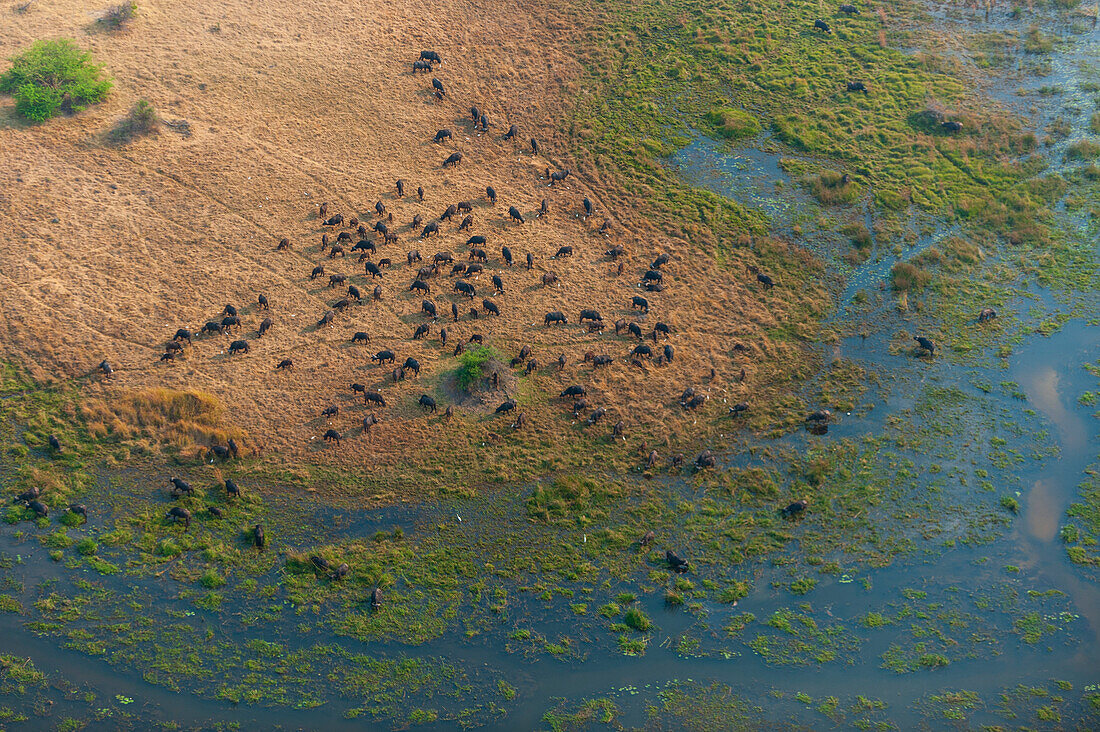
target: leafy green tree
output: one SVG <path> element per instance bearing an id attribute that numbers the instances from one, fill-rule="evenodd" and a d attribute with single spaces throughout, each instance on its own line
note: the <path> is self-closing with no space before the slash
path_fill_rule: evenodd
<path id="1" fill-rule="evenodd" d="M 79 111 L 106 98 L 114 84 L 100 65 L 95 63 L 90 52 L 80 48 L 70 38 L 46 41 L 37 41 L 21 54 L 11 58 L 12 66 L 0 76 L 0 93 L 12 95 L 15 99 L 17 113 L 30 120 L 40 122 L 51 118 L 63 111 Z"/>

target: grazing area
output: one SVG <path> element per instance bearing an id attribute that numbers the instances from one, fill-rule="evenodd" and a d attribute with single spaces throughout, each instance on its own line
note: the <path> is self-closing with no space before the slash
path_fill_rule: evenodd
<path id="1" fill-rule="evenodd" d="M 668 729 L 1029 727 L 1086 729 L 1100 724 L 1097 441 L 1100 54 L 1097 7 L 1071 1 L 1014 8 L 901 0 L 868 5 L 723 0 L 400 4 L 88 4 L 32 0 L 2 11 L 0 81 L 0 579 L 0 727 L 321 728 Z"/>

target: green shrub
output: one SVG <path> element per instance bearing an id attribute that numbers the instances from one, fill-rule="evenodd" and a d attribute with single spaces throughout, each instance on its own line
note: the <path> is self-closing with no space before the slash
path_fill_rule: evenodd
<path id="1" fill-rule="evenodd" d="M 70 38 L 48 41 L 37 41 L 21 54 L 11 58 L 12 66 L 0 76 L 0 93 L 14 95 L 17 113 L 31 121 L 42 122 L 64 111 L 76 112 L 103 100 L 111 90 L 113 83 L 104 73 L 102 65 L 94 63 L 90 52 L 82 50 Z"/>
<path id="2" fill-rule="evenodd" d="M 91 537 L 85 537 L 76 544 L 76 551 L 83 555 L 87 556 L 94 555 L 98 549 L 97 543 Z"/>
<path id="3" fill-rule="evenodd" d="M 626 625 L 638 631 L 645 632 L 652 628 L 653 624 L 651 619 L 639 607 L 631 607 L 626 612 L 624 616 L 624 621 Z"/>
<path id="4" fill-rule="evenodd" d="M 136 138 L 157 132 L 160 124 L 159 116 L 154 106 L 146 100 L 141 99 L 131 109 L 128 114 L 117 123 L 110 133 L 111 140 L 118 144 L 125 144 Z"/>
<path id="5" fill-rule="evenodd" d="M 1019 509 L 1019 502 L 1015 497 L 1006 495 L 1001 497 L 1000 502 L 1001 506 L 1014 513 L 1018 513 Z"/>
<path id="6" fill-rule="evenodd" d="M 224 586 L 226 583 L 226 579 L 222 577 L 219 573 L 212 569 L 207 569 L 201 576 L 199 581 L 202 586 L 208 589 L 215 589 Z"/>
<path id="7" fill-rule="evenodd" d="M 471 387 L 477 384 L 487 371 L 486 367 L 493 359 L 495 354 L 488 346 L 480 346 L 463 353 L 458 357 L 459 365 L 456 378 L 456 384 L 461 390 L 469 391 Z"/>
<path id="8" fill-rule="evenodd" d="M 758 121 L 751 115 L 741 110 L 726 108 L 717 108 L 707 113 L 706 120 L 715 127 L 717 133 L 727 139 L 738 139 L 755 136 L 760 133 L 761 127 Z"/>

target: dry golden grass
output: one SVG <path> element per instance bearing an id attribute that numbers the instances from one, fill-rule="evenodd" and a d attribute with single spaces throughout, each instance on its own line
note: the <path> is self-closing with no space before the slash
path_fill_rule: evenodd
<path id="1" fill-rule="evenodd" d="M 361 3 L 334 0 L 260 6 L 235 0 L 215 5 L 145 4 L 123 34 L 94 33 L 85 4 L 62 0 L 0 26 L 0 42 L 12 52 L 41 37 L 74 36 L 104 62 L 118 84 L 110 100 L 75 117 L 28 127 L 13 118 L 10 99 L 0 105 L 0 348 L 41 378 L 87 376 L 104 357 L 117 369 L 115 381 L 84 380 L 85 415 L 97 434 L 152 435 L 181 449 L 247 431 L 253 445 L 309 460 L 351 465 L 389 463 L 479 439 L 498 439 L 505 426 L 479 416 L 457 418 L 451 428 L 425 416 L 415 400 L 454 368 L 453 342 L 477 333 L 508 358 L 528 343 L 544 366 L 566 352 L 570 364 L 563 373 L 545 367 L 500 395 L 538 400 L 574 382 L 589 386 L 589 403 L 609 410 L 601 435 L 618 420 L 672 443 L 692 435 L 701 416 L 723 414 L 722 400 L 777 397 L 786 386 L 769 382 L 770 365 L 805 358 L 797 342 L 767 339 L 763 333 L 799 322 L 822 302 L 821 293 L 761 293 L 733 257 L 736 275 L 707 255 L 719 242 L 665 238 L 639 212 L 645 201 L 612 191 L 613 183 L 575 163 L 557 126 L 578 87 L 579 63 L 569 56 L 571 27 L 538 2 L 510 5 L 446 0 L 427 8 L 379 0 Z M 452 251 L 463 262 L 469 234 L 486 234 L 490 259 L 473 303 L 465 302 L 446 349 L 438 341 L 438 323 L 426 340 L 411 341 L 422 298 L 406 291 L 414 274 L 404 266 L 405 250 Z M 373 223 L 376 200 L 392 211 L 400 244 L 379 247 L 395 264 L 382 279 L 383 301 L 369 302 L 373 284 L 353 258 L 328 260 L 318 247 L 322 231 L 315 207 L 324 200 L 334 212 Z M 608 323 L 634 317 L 648 333 L 658 319 L 671 325 L 677 360 L 667 367 L 638 369 L 625 363 L 632 339 L 588 333 L 574 324 L 580 307 L 596 307 Z M 239 307 L 251 354 L 229 357 L 224 336 L 198 338 L 184 360 L 166 365 L 157 360 L 174 331 L 218 318 L 226 302 Z M 347 390 L 353 381 L 384 392 L 389 403 L 370 439 L 353 439 L 338 450 L 315 449 L 327 427 L 355 436 L 365 408 Z M 169 128 L 121 148 L 104 144 L 104 132 L 139 99 L 149 99 Z M 316 263 L 349 276 L 367 298 L 320 332 L 312 326 L 342 293 L 307 278 Z M 667 291 L 648 295 L 653 311 L 644 319 L 628 305 L 649 262 L 660 251 L 672 252 Z M 421 242 L 408 224 L 416 213 L 433 221 L 450 202 L 474 201 L 472 232 L 444 222 L 441 237 Z M 423 376 L 394 385 L 369 356 L 385 346 L 422 362 Z M 501 318 L 469 320 L 467 309 L 490 293 L 493 272 L 505 279 Z M 530 441 L 549 440 L 571 426 L 565 413 L 530 413 Z M 685 414 L 675 400 L 686 385 L 709 393 L 712 401 L 699 413 Z M 411 62 L 428 47 L 441 53 L 445 63 L 426 76 L 411 74 Z M 430 281 L 441 313 L 448 312 L 453 279 L 443 276 Z M 587 350 L 614 355 L 616 364 L 599 372 L 578 362 Z M 617 242 L 628 248 L 626 271 L 620 278 L 603 252 Z M 536 271 L 501 265 L 500 245 L 509 245 L 519 262 L 533 252 Z M 487 134 L 473 131 L 467 110 L 472 103 L 488 113 L 494 125 Z M 394 196 L 396 179 L 427 189 L 425 201 Z M 570 326 L 544 329 L 541 316 L 549 310 L 565 310 Z M 574 168 L 565 185 L 547 188 L 545 169 Z M 443 170 L 440 163 L 454 149 L 466 156 L 458 169 Z M 347 340 L 358 329 L 372 334 L 372 346 L 351 346 Z M 542 288 L 538 276 L 551 269 L 561 277 L 560 287 Z M 429 94 L 433 75 L 449 90 L 442 104 Z M 510 204 L 529 218 L 523 227 L 505 221 Z M 586 195 L 596 204 L 596 216 L 582 220 L 580 203 Z M 430 142 L 440 127 L 455 130 L 454 143 Z M 499 139 L 512 122 L 520 126 L 519 142 Z M 334 421 L 318 417 L 329 403 L 343 406 Z M 577 252 L 569 261 L 551 259 L 567 243 Z M 276 324 L 261 340 L 256 327 L 269 315 Z M 606 216 L 616 221 L 610 237 L 596 231 Z M 501 196 L 494 208 L 483 197 L 488 184 Z M 295 370 L 275 373 L 276 362 L 291 357 Z M 253 305 L 262 293 L 272 302 L 268 313 Z M 549 216 L 533 216 L 543 198 L 550 202 Z M 290 252 L 274 248 L 284 235 L 294 243 Z M 532 155 L 527 139 L 540 139 L 540 154 Z"/>

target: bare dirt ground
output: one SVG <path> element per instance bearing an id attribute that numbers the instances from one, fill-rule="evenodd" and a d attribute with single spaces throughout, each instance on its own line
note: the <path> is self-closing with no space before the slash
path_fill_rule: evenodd
<path id="1" fill-rule="evenodd" d="M 529 343 L 544 369 L 529 379 L 508 378 L 486 404 L 586 383 L 591 404 L 609 409 L 607 428 L 621 417 L 629 425 L 687 419 L 675 400 L 687 385 L 737 402 L 757 377 L 750 366 L 748 385 L 736 379 L 746 356 L 730 349 L 739 340 L 782 359 L 782 346 L 752 339 L 776 321 L 758 303 L 769 298 L 729 279 L 712 261 L 674 246 L 666 293 L 642 293 L 637 283 L 648 262 L 671 244 L 651 238 L 635 211 L 607 211 L 597 188 L 578 170 L 562 187 L 547 188 L 545 168 L 571 167 L 567 142 L 554 130 L 578 88 L 579 66 L 568 56 L 567 30 L 537 5 L 442 0 L 429 6 L 379 0 L 261 4 L 231 1 L 214 5 L 142 1 L 130 29 L 107 35 L 92 26 L 104 8 L 66 0 L 0 16 L 0 53 L 10 57 L 35 39 L 70 35 L 92 50 L 118 83 L 110 101 L 73 117 L 31 127 L 14 119 L 10 99 L 0 104 L 0 344 L 6 357 L 26 364 L 37 378 L 84 376 L 106 357 L 119 373 L 111 385 L 90 377 L 83 388 L 93 397 L 156 386 L 199 389 L 218 396 L 255 445 L 304 456 L 329 426 L 354 436 L 365 409 L 347 387 L 354 381 L 385 392 L 384 424 L 372 441 L 352 440 L 322 459 L 355 462 L 406 453 L 432 441 L 445 426 L 424 417 L 415 400 L 455 367 L 452 342 L 443 348 L 437 336 L 454 295 L 449 269 L 430 281 L 442 319 L 425 340 L 413 341 L 422 297 L 406 291 L 415 273 L 405 265 L 405 251 L 450 251 L 465 262 L 469 234 L 486 235 L 489 260 L 472 303 L 461 299 L 462 320 L 448 325 L 453 342 L 478 332 L 507 358 Z M 392 212 L 400 243 L 378 247 L 395 265 L 384 273 L 382 302 L 371 302 L 372 282 L 354 256 L 330 261 L 320 250 L 317 204 L 372 225 L 377 200 Z M 670 324 L 677 359 L 668 367 L 639 369 L 624 358 L 634 342 L 609 327 L 619 317 L 637 318 L 647 334 L 658 319 Z M 104 133 L 139 98 L 150 99 L 166 121 L 187 120 L 189 137 L 171 128 L 122 148 L 105 145 Z M 199 337 L 183 362 L 157 362 L 174 330 L 217 319 L 228 302 L 242 309 L 240 334 Z M 314 324 L 345 291 L 307 277 L 315 265 L 349 276 L 366 298 L 321 331 Z M 442 236 L 422 242 L 408 224 L 416 213 L 433 222 L 450 203 L 474 201 L 472 231 L 456 232 L 458 220 L 441 223 Z M 424 364 L 421 377 L 389 384 L 390 367 L 373 366 L 368 357 L 384 347 Z M 491 274 L 504 278 L 500 318 L 470 320 L 467 308 L 492 295 Z M 599 309 L 610 329 L 592 336 L 575 323 L 581 307 Z M 410 67 L 422 49 L 435 49 L 445 60 L 432 74 L 413 74 Z M 578 362 L 587 349 L 615 356 L 615 364 L 596 373 Z M 603 252 L 619 242 L 631 253 L 621 278 Z M 493 125 L 487 133 L 474 132 L 467 112 L 473 103 L 487 113 Z M 500 246 L 509 245 L 519 264 L 532 252 L 536 269 L 503 266 Z M 569 326 L 544 329 L 541 316 L 552 309 L 566 312 Z M 648 318 L 629 310 L 633 295 L 645 294 L 654 305 Z M 252 353 L 230 357 L 226 346 L 235 338 L 248 339 Z M 538 278 L 549 269 L 561 276 L 560 287 L 541 288 Z M 440 163 L 455 149 L 465 154 L 460 166 L 445 171 Z M 440 103 L 431 94 L 431 77 L 442 80 L 448 96 Z M 359 329 L 371 333 L 373 344 L 352 346 L 348 340 Z M 595 201 L 596 214 L 585 222 L 580 215 L 584 195 Z M 506 221 L 510 204 L 528 217 L 524 226 Z M 563 374 L 547 367 L 564 351 L 570 363 Z M 322 407 L 343 404 L 339 418 L 320 420 Z M 431 143 L 440 127 L 454 130 L 452 143 Z M 261 340 L 256 327 L 268 314 L 276 324 Z M 500 139 L 512 123 L 520 126 L 520 142 Z M 576 251 L 568 261 L 551 259 L 562 244 Z M 606 216 L 616 221 L 610 237 L 596 232 Z M 568 420 L 561 415 L 528 413 L 529 421 Z M 283 357 L 295 360 L 293 372 L 273 371 Z M 271 301 L 270 314 L 255 308 L 260 293 Z M 499 192 L 496 207 L 484 198 L 487 184 Z M 550 215 L 535 218 L 541 199 L 549 200 Z M 396 199 L 394 181 L 407 183 L 407 197 Z M 275 251 L 283 236 L 293 241 L 292 251 Z M 540 139 L 540 154 L 531 154 L 529 137 Z"/>

